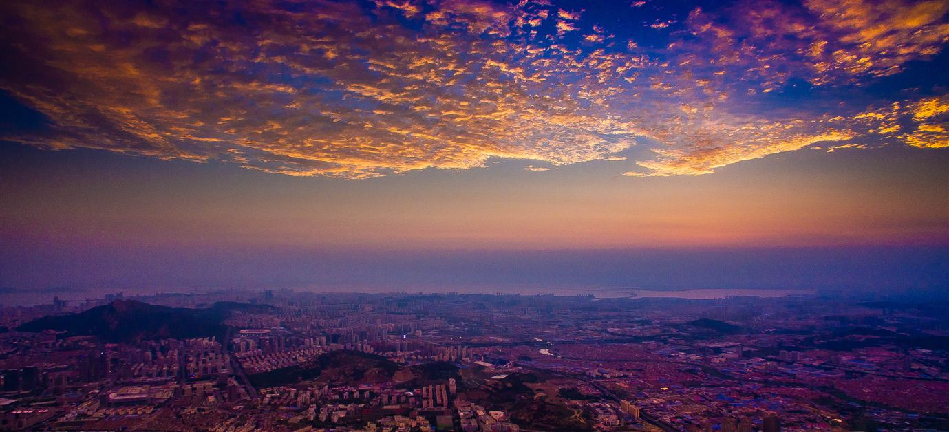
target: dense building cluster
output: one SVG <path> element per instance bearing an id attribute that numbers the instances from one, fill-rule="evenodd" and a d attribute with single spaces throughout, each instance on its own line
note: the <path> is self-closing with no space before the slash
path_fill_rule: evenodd
<path id="1" fill-rule="evenodd" d="M 209 294 L 157 295 L 126 299 L 119 295 L 73 304 L 57 299 L 51 305 L 0 308 L 0 430 L 296 430 L 432 431 L 605 430 L 726 431 L 949 429 L 949 361 L 947 319 L 939 304 L 898 303 L 820 295 L 775 298 L 743 297 L 714 300 L 556 296 L 433 294 L 324 294 L 269 291 L 263 294 L 236 291 Z"/>

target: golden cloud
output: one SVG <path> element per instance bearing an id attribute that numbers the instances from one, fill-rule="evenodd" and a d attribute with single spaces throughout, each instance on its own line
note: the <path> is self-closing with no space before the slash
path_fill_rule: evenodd
<path id="1" fill-rule="evenodd" d="M 484 166 L 490 158 L 522 159 L 556 166 L 598 160 L 626 160 L 622 153 L 638 142 L 654 146 L 651 159 L 634 161 L 640 171 L 629 175 L 699 175 L 738 162 L 800 149 L 821 141 L 842 141 L 865 134 L 887 135 L 916 147 L 945 147 L 945 97 L 903 102 L 894 115 L 892 107 L 867 108 L 835 118 L 827 113 L 746 113 L 744 102 L 776 89 L 794 75 L 824 86 L 849 82 L 855 76 L 893 74 L 909 60 L 924 58 L 946 43 L 945 6 L 929 1 L 905 9 L 874 3 L 809 1 L 796 9 L 777 3 L 759 3 L 729 26 L 696 9 L 686 22 L 698 38 L 675 39 L 662 51 L 643 49 L 634 41 L 619 43 L 602 26 L 584 24 L 582 11 L 561 9 L 545 1 L 523 1 L 516 4 L 453 0 L 375 0 L 374 5 L 316 0 L 290 4 L 267 0 L 205 6 L 181 0 L 163 0 L 145 8 L 124 2 L 10 1 L 0 4 L 5 19 L 1 34 L 17 72 L 0 75 L 0 87 L 48 118 L 52 127 L 43 133 L 0 137 L 50 149 L 93 148 L 166 159 L 223 160 L 256 170 L 292 175 L 364 178 L 430 168 L 461 169 Z"/>

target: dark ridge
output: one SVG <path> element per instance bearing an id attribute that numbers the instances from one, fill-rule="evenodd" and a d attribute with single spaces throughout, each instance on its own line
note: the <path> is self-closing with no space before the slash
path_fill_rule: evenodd
<path id="1" fill-rule="evenodd" d="M 270 306 L 250 305 L 228 302 L 222 302 L 205 309 L 192 309 L 153 305 L 135 300 L 118 300 L 109 304 L 92 308 L 77 314 L 47 316 L 21 325 L 15 330 L 24 332 L 59 331 L 68 336 L 95 336 L 106 342 L 129 342 L 170 338 L 223 337 L 226 331 L 223 321 L 229 317 L 233 311 L 261 311 Z"/>
<path id="2" fill-rule="evenodd" d="M 509 414 L 511 421 L 528 430 L 559 431 L 582 431 L 593 430 L 592 423 L 586 410 L 571 408 L 557 398 L 550 397 L 537 392 L 528 384 L 545 384 L 548 378 L 537 373 L 514 373 L 504 378 L 492 382 L 466 393 L 465 397 L 490 409 L 505 409 Z"/>
<path id="3" fill-rule="evenodd" d="M 722 321 L 706 318 L 701 318 L 685 323 L 691 326 L 715 331 L 724 334 L 736 334 L 742 331 L 741 327 Z"/>
<path id="4" fill-rule="evenodd" d="M 334 385 L 356 385 L 369 382 L 384 382 L 392 379 L 400 366 L 382 356 L 347 350 L 339 350 L 327 353 L 306 364 L 277 369 L 271 371 L 250 375 L 249 379 L 254 386 L 259 388 L 270 387 L 292 384 L 304 380 L 316 380 Z"/>

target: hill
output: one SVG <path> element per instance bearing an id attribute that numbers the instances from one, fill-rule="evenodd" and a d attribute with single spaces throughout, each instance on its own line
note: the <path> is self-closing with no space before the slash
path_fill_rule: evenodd
<path id="1" fill-rule="evenodd" d="M 736 334 L 742 332 L 742 327 L 722 321 L 706 318 L 701 318 L 687 323 L 687 324 L 694 327 L 711 330 L 723 334 Z"/>
<path id="2" fill-rule="evenodd" d="M 250 375 L 249 379 L 254 386 L 260 388 L 291 384 L 304 380 L 314 380 L 333 385 L 353 385 L 384 382 L 391 380 L 399 369 L 399 365 L 381 356 L 347 350 L 339 350 L 324 354 L 306 364 L 277 369 L 267 372 Z"/>
<path id="3" fill-rule="evenodd" d="M 548 382 L 549 375 L 534 371 L 534 373 L 514 373 L 502 379 L 487 381 L 484 385 L 465 391 L 465 398 L 490 408 L 507 411 L 512 421 L 525 429 L 549 431 L 586 431 L 593 430 L 589 417 L 579 405 L 570 406 L 560 397 L 550 397 L 550 389 L 555 387 Z"/>
<path id="4" fill-rule="evenodd" d="M 227 328 L 222 323 L 235 310 L 253 310 L 269 306 L 248 305 L 237 303 L 217 303 L 210 308 L 200 309 L 179 308 L 155 305 L 133 300 L 118 300 L 109 304 L 92 308 L 77 314 L 47 316 L 21 325 L 15 330 L 26 332 L 36 332 L 49 330 L 60 331 L 70 336 L 80 335 L 95 336 L 107 342 L 127 342 L 168 338 L 223 337 Z"/>

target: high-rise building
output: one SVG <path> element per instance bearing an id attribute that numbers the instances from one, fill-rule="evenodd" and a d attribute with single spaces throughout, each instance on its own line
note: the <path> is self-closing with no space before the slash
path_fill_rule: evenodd
<path id="1" fill-rule="evenodd" d="M 35 389 L 39 384 L 39 372 L 37 367 L 33 366 L 29 367 L 25 367 L 21 370 L 20 377 L 20 381 L 21 389 L 25 391 L 31 391 Z"/>
<path id="2" fill-rule="evenodd" d="M 737 428 L 738 432 L 753 432 L 753 425 L 751 419 L 747 417 L 743 417 L 739 420 Z"/>
<path id="3" fill-rule="evenodd" d="M 780 419 L 776 414 L 770 414 L 764 418 L 763 423 L 763 432 L 780 432 L 781 428 Z"/>
<path id="4" fill-rule="evenodd" d="M 20 370 L 16 369 L 9 369 L 2 372 L 3 384 L 3 391 L 18 391 L 20 388 Z"/>
<path id="5" fill-rule="evenodd" d="M 67 303 L 65 300 L 61 300 L 58 296 L 54 296 L 53 305 L 54 311 L 57 312 L 61 312 L 66 307 Z"/>
<path id="6" fill-rule="evenodd" d="M 625 400 L 621 402 L 621 410 L 625 413 L 638 420 L 640 417 L 640 408 L 634 405 L 630 402 Z"/>

